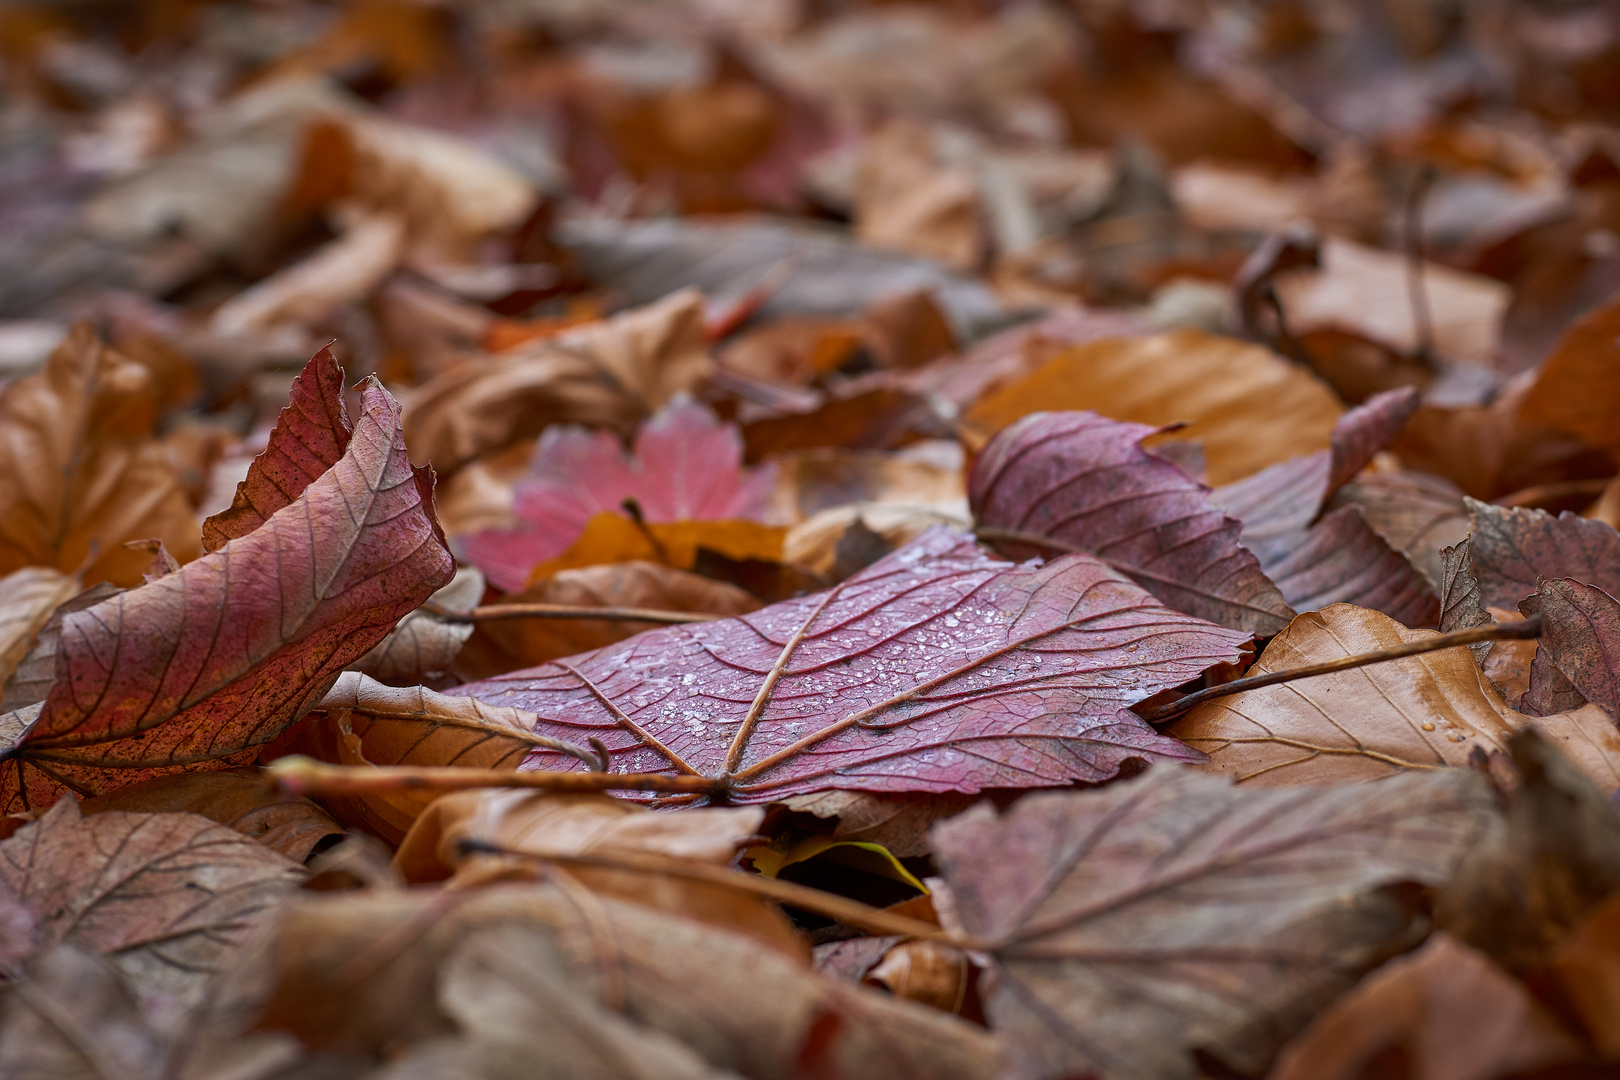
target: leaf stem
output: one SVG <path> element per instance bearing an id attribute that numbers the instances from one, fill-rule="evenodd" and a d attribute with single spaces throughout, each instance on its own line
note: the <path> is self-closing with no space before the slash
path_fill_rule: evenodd
<path id="1" fill-rule="evenodd" d="M 1268 686 L 1469 644 L 1485 641 L 1537 638 L 1541 632 L 1543 619 L 1539 614 L 1526 619 L 1498 624 L 1490 624 L 1442 634 L 1387 649 L 1354 655 L 1323 663 L 1247 677 L 1204 689 L 1157 707 L 1137 710 L 1137 715 L 1150 722 L 1157 723 L 1176 717 L 1210 700 Z"/>
<path id="2" fill-rule="evenodd" d="M 487 621 L 528 618 L 575 619 L 596 619 L 612 621 L 642 621 L 663 624 L 682 624 L 714 621 L 728 616 L 645 608 L 623 607 L 605 607 L 544 603 L 516 603 L 481 605 L 468 612 L 453 611 L 430 602 L 422 605 L 421 610 L 445 622 L 456 623 L 474 623 Z"/>
<path id="3" fill-rule="evenodd" d="M 350 795 L 403 790 L 446 792 L 478 788 L 524 788 L 568 792 L 596 792 L 624 790 L 710 794 L 724 787 L 721 781 L 701 776 L 652 773 L 563 772 L 557 771 L 499 771 L 468 767 L 338 766 L 301 756 L 290 756 L 276 760 L 267 767 L 268 780 L 280 790 L 295 795 Z"/>

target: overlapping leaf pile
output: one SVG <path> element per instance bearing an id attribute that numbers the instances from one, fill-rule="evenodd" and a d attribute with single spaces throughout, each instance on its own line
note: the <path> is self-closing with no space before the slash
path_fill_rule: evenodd
<path id="1" fill-rule="evenodd" d="M 1620 1068 L 1620 173 L 1620 24 L 1602 3 L 922 3 L 318 0 L 4 1 L 0 29 L 0 1076 L 147 1080 L 863 1078 L 1572 1078 Z"/>

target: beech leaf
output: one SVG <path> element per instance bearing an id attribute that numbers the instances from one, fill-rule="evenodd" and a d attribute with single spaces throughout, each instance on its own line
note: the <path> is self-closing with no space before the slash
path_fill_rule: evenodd
<path id="1" fill-rule="evenodd" d="M 1405 881 L 1437 886 L 1494 811 L 1481 779 L 1463 770 L 1399 776 L 1371 784 L 1256 791 L 1190 771 L 1156 765 L 1146 776 L 1093 791 L 1029 794 L 1000 815 L 985 803 L 934 828 L 934 845 L 963 931 L 994 943 L 995 987 L 985 1004 L 991 1024 L 1007 1041 L 1018 1075 L 1045 1078 L 1090 1075 L 1116 1080 L 1188 1080 L 1200 1074 L 1192 1051 L 1203 1050 L 1240 1074 L 1258 1075 L 1282 1041 L 1392 950 L 1413 945 L 1427 929 L 1421 913 L 1389 887 Z"/>
<path id="2" fill-rule="evenodd" d="M 1466 765 L 1474 747 L 1501 752 L 1514 731 L 1516 715 L 1493 689 L 1465 647 L 1460 646 L 1243 692 L 1205 703 L 1174 722 L 1167 731 L 1209 755 L 1208 769 L 1241 782 L 1264 786 L 1366 780 L 1404 770 Z M 1392 647 L 1434 636 L 1433 631 L 1409 629 L 1379 612 L 1338 604 L 1301 615 L 1270 643 L 1249 675 L 1285 670 Z"/>
<path id="3" fill-rule="evenodd" d="M 1182 743 L 1154 734 L 1127 707 L 1238 656 L 1247 636 L 1167 609 L 1128 579 L 1085 553 L 1017 566 L 989 557 L 968 537 L 940 526 L 829 590 L 733 619 L 655 630 L 604 649 L 461 687 L 460 693 L 539 714 L 538 732 L 573 741 L 599 736 L 618 770 L 706 775 L 735 802 L 760 802 L 827 788 L 880 791 L 971 792 L 986 787 L 1022 787 L 1109 779 L 1128 758 L 1196 759 Z M 557 754 L 536 752 L 525 767 L 557 767 Z"/>
<path id="4" fill-rule="evenodd" d="M 0 800 L 10 809 L 51 804 L 66 788 L 88 796 L 166 771 L 230 767 L 254 747 L 273 739 L 323 696 L 339 672 L 381 640 L 397 621 L 451 579 L 454 565 L 432 512 L 430 470 L 413 471 L 405 455 L 397 403 L 373 378 L 363 385 L 363 413 L 343 459 L 252 533 L 204 556 L 179 571 L 69 616 L 63 621 L 57 676 L 38 719 L 0 759 Z"/>
<path id="5" fill-rule="evenodd" d="M 1573 578 L 1596 586 L 1613 595 L 1620 594 L 1620 535 L 1613 527 L 1566 512 L 1555 517 L 1545 511 L 1522 508 L 1505 508 L 1467 499 L 1472 526 L 1469 544 L 1470 565 L 1486 606 L 1514 609 L 1518 602 L 1537 590 L 1538 578 Z"/>
<path id="6" fill-rule="evenodd" d="M 229 828 L 193 814 L 148 814 L 111 811 L 84 816 L 70 798 L 0 843 L 0 896 L 21 904 L 34 918 L 33 944 L 40 949 L 66 943 L 108 957 L 146 995 L 170 993 L 197 1005 L 208 975 L 225 967 L 250 931 L 279 903 L 296 891 L 304 876 L 300 865 Z"/>
<path id="7" fill-rule="evenodd" d="M 1612 717 L 1620 717 L 1620 602 L 1603 589 L 1567 578 L 1542 580 L 1536 593 L 1520 602 L 1519 609 L 1526 615 L 1544 614 L 1545 622 L 1531 670 L 1532 691 L 1539 680 L 1549 678 L 1551 667 L 1588 701 L 1600 706 Z"/>
<path id="8" fill-rule="evenodd" d="M 1293 612 L 1254 555 L 1238 541 L 1242 525 L 1208 500 L 1210 489 L 1141 445 L 1156 430 L 1150 426 L 1110 420 L 1088 412 L 1052 412 L 1027 415 L 999 433 L 976 459 L 969 479 L 969 496 L 975 516 L 982 525 L 1051 537 L 1065 545 L 1090 552 L 1123 572 L 1169 606 L 1195 616 L 1266 637 L 1283 628 Z"/>
<path id="9" fill-rule="evenodd" d="M 353 430 L 343 398 L 344 375 L 329 346 L 316 352 L 290 387 L 289 404 L 283 408 L 270 435 L 266 449 L 254 459 L 229 508 L 208 518 L 203 525 L 203 544 L 207 551 L 219 550 L 227 541 L 248 535 L 292 501 L 339 460 L 347 448 Z"/>

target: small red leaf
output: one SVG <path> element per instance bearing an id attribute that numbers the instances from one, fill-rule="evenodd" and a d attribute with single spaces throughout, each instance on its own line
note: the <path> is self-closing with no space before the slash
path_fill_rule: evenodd
<path id="1" fill-rule="evenodd" d="M 1110 779 L 1127 758 L 1193 760 L 1198 756 L 1179 741 L 1159 736 L 1127 707 L 1238 656 L 1248 636 L 1165 608 L 1131 581 L 1087 554 L 1070 554 L 1048 563 L 1009 564 L 986 555 L 970 538 L 941 526 L 830 590 L 768 607 L 739 618 L 652 631 L 609 647 L 463 687 L 457 693 L 538 713 L 537 733 L 578 742 L 599 736 L 619 771 L 702 774 L 714 778 L 735 802 L 765 802 L 795 793 L 831 789 L 942 792 Z M 569 761 L 537 751 L 525 767 L 567 768 Z"/>
<path id="2" fill-rule="evenodd" d="M 56 677 L 39 718 L 0 760 L 0 801 L 9 809 L 50 804 L 67 788 L 89 795 L 186 767 L 226 768 L 250 748 L 271 740 L 322 697 L 340 671 L 378 643 L 399 619 L 452 578 L 454 566 L 432 510 L 430 471 L 413 471 L 406 456 L 397 402 L 372 378 L 363 387 L 364 411 L 348 449 L 337 463 L 255 531 L 150 584 L 120 594 L 63 620 Z"/>
<path id="3" fill-rule="evenodd" d="M 353 432 L 343 399 L 343 372 L 328 346 L 315 354 L 291 385 L 289 403 L 281 412 L 264 451 L 254 459 L 229 508 L 208 518 L 203 525 L 204 549 L 215 552 L 230 540 L 246 536 L 265 522 L 274 512 L 289 504 L 342 457 Z"/>

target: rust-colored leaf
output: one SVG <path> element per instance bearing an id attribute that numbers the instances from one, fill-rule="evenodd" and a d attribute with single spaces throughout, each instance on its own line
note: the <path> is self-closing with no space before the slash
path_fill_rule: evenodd
<path id="1" fill-rule="evenodd" d="M 239 483 L 230 508 L 208 518 L 203 525 L 204 549 L 215 552 L 230 540 L 245 536 L 257 529 L 277 511 L 298 498 L 308 486 L 336 464 L 346 450 L 353 430 L 343 398 L 343 372 L 328 346 L 316 353 L 290 387 L 290 400 L 277 419 L 265 450 L 254 459 L 244 480 Z"/>
<path id="2" fill-rule="evenodd" d="M 1192 1055 L 1197 1049 L 1243 1074 L 1259 1074 L 1282 1042 L 1390 951 L 1415 944 L 1426 930 L 1425 918 L 1391 886 L 1406 882 L 1438 885 L 1494 811 L 1483 782 L 1463 770 L 1400 776 L 1369 784 L 1258 791 L 1174 767 L 1156 766 L 1146 776 L 1091 792 L 1029 794 L 1000 815 L 984 804 L 935 828 L 934 843 L 962 930 L 992 943 L 996 981 L 985 1007 L 992 1026 L 1004 1037 L 1022 1075 L 1047 1078 L 1092 1074 L 1120 1080 L 1190 1078 L 1201 1075 Z"/>
<path id="3" fill-rule="evenodd" d="M 92 795 L 166 771 L 230 767 L 254 747 L 272 739 L 323 696 L 336 674 L 383 638 L 398 619 L 450 579 L 454 567 L 431 509 L 431 475 L 411 470 L 401 437 L 398 405 L 372 380 L 363 391 L 364 411 L 343 459 L 258 530 L 160 579 L 64 619 L 56 679 L 37 722 L 4 755 L 0 787 L 7 808 L 48 805 L 66 790 Z"/>
<path id="4" fill-rule="evenodd" d="M 1126 707 L 1237 656 L 1246 636 L 1169 610 L 1123 576 L 1083 553 L 1019 567 L 988 557 L 967 537 L 939 527 L 826 592 L 778 604 L 739 618 L 654 631 L 601 650 L 462 687 L 458 692 L 540 714 L 539 732 L 572 741 L 600 737 L 618 770 L 708 776 L 736 802 L 760 802 L 827 788 L 885 791 L 973 792 L 987 786 L 1035 786 L 1112 777 L 1127 758 L 1192 758 L 1182 743 L 1155 735 Z M 536 753 L 529 767 L 563 765 L 553 754 Z"/>
<path id="5" fill-rule="evenodd" d="M 1550 426 L 1580 437 L 1590 447 L 1611 451 L 1620 450 L 1620 432 L 1614 420 L 1620 409 L 1620 302 L 1611 296 L 1608 302 L 1585 315 L 1568 329 L 1542 365 L 1519 410 L 1525 421 Z"/>
<path id="6" fill-rule="evenodd" d="M 1250 551 L 1238 541 L 1243 524 L 1209 501 L 1209 489 L 1141 445 L 1156 430 L 1145 425 L 1117 422 L 1086 412 L 1032 413 L 1000 432 L 975 460 L 969 482 L 969 499 L 980 525 L 1049 537 L 1065 546 L 1087 551 L 1114 566 L 1169 606 L 1195 616 L 1265 637 L 1283 628 L 1293 612 Z"/>
<path id="7" fill-rule="evenodd" d="M 1502 752 L 1519 719 L 1492 688 L 1465 647 L 1457 647 L 1253 690 L 1204 703 L 1173 723 L 1167 730 L 1210 756 L 1206 768 L 1241 782 L 1265 786 L 1365 780 L 1404 770 L 1466 765 L 1474 748 Z M 1338 604 L 1301 615 L 1270 643 L 1251 674 L 1285 670 L 1387 648 L 1433 636 L 1433 631 L 1409 629 L 1379 612 Z"/>
<path id="8" fill-rule="evenodd" d="M 172 994 L 192 1005 L 199 1003 L 208 977 L 228 964 L 254 926 L 296 890 L 304 875 L 296 863 L 233 830 L 196 815 L 105 812 L 83 817 L 73 800 L 64 800 L 38 821 L 28 824 L 0 844 L 0 892 L 20 903 L 34 919 L 33 942 L 38 949 L 66 943 L 107 957 L 147 996 Z"/>

